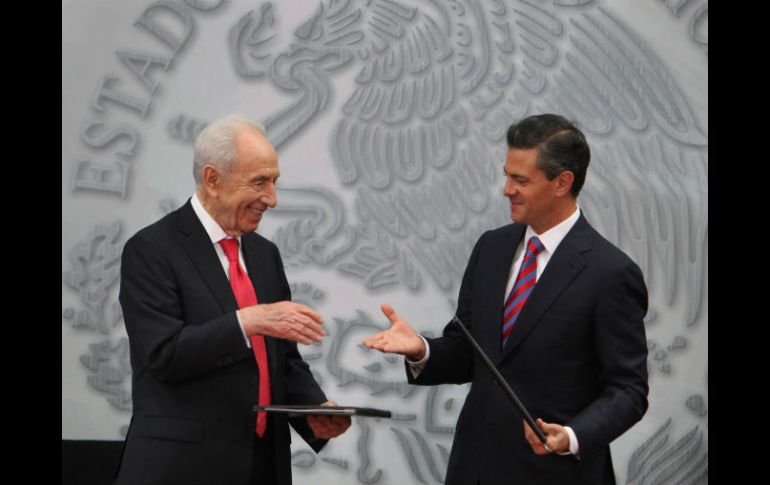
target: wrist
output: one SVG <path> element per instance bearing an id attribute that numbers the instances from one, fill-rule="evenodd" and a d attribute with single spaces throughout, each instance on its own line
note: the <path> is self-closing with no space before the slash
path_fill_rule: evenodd
<path id="1" fill-rule="evenodd" d="M 414 362 L 420 361 L 425 357 L 426 351 L 425 344 L 422 338 L 418 337 L 419 341 L 419 350 L 416 352 L 405 356 L 410 360 Z"/>
<path id="2" fill-rule="evenodd" d="M 246 334 L 250 336 L 255 334 L 259 334 L 259 323 L 247 309 L 240 309 L 236 310 L 236 314 L 239 321 L 242 325 Z"/>

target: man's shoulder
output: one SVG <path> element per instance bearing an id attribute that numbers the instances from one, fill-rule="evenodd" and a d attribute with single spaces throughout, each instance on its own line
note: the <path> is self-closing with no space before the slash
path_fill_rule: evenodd
<path id="1" fill-rule="evenodd" d="M 165 215 L 156 221 L 140 229 L 128 240 L 126 244 L 135 244 L 139 241 L 158 244 L 168 242 L 173 239 L 173 235 L 180 227 L 180 221 L 185 205 Z"/>
<path id="2" fill-rule="evenodd" d="M 479 240 L 490 240 L 490 241 L 510 238 L 518 232 L 522 232 L 527 229 L 525 225 L 513 222 L 509 224 L 485 231 L 480 237 Z"/>
<path id="3" fill-rule="evenodd" d="M 591 240 L 596 260 L 601 262 L 604 267 L 620 268 L 636 264 L 632 257 L 630 256 L 618 246 L 609 240 L 587 223 L 588 228 L 591 233 Z"/>
<path id="4" fill-rule="evenodd" d="M 264 250 L 266 249 L 278 253 L 277 245 L 265 237 L 255 232 L 250 232 L 252 233 L 247 233 L 242 236 L 242 241 L 243 239 L 245 245 L 248 245 L 257 250 Z"/>

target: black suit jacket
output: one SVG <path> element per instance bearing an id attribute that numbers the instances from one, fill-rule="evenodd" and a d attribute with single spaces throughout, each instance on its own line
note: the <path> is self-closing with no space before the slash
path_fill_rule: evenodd
<path id="1" fill-rule="evenodd" d="M 122 256 L 120 298 L 130 346 L 133 375 L 133 413 L 117 481 L 121 484 L 244 484 L 249 480 L 255 436 L 256 413 L 252 410 L 258 399 L 259 376 L 252 350 L 247 347 L 236 317 L 237 304 L 226 275 L 208 236 L 188 201 L 183 207 L 140 231 L 126 243 Z M 327 399 L 292 342 L 266 337 L 273 403 L 320 404 Z M 255 233 L 242 235 L 241 243 L 248 272 L 260 303 L 289 300 L 291 296 L 277 246 Z M 290 433 L 285 415 L 268 414 L 275 445 L 275 467 L 281 484 L 291 483 L 290 454 Z M 326 442 L 315 438 L 304 420 L 299 419 L 291 423 L 317 452 Z"/>
<path id="2" fill-rule="evenodd" d="M 520 314 L 504 351 L 501 346 L 502 316 L 506 286 L 516 246 L 522 241 L 526 227 L 515 223 L 483 234 L 474 248 L 462 282 L 457 312 L 533 416 L 572 427 L 579 443 L 581 457 L 555 455 L 535 456 L 525 439 L 521 417 L 452 322 L 446 326 L 442 337 L 429 340 L 430 356 L 424 369 L 415 380 L 407 371 L 409 382 L 426 385 L 473 382 L 458 421 L 446 479 L 447 485 L 458 484 L 615 484 L 609 443 L 641 419 L 647 408 L 647 350 L 643 318 L 647 309 L 647 292 L 641 271 L 631 259 L 596 232 L 582 215 L 555 251 Z"/>

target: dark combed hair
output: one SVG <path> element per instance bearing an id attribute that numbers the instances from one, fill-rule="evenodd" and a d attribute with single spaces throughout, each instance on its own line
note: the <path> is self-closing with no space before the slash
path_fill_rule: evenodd
<path id="1" fill-rule="evenodd" d="M 544 171 L 547 178 L 551 180 L 564 171 L 571 171 L 574 175 L 574 180 L 570 191 L 576 198 L 584 184 L 590 157 L 590 149 L 583 133 L 572 123 L 562 116 L 554 114 L 542 114 L 530 116 L 510 126 L 507 133 L 507 143 L 509 148 L 524 149 L 539 148 L 539 154 L 537 164 L 538 168 Z"/>

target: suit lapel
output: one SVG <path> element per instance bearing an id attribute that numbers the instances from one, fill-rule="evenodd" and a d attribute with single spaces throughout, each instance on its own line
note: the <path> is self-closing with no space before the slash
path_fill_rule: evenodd
<path id="1" fill-rule="evenodd" d="M 215 297 L 223 313 L 237 310 L 237 303 L 233 294 L 230 284 L 211 241 L 202 224 L 195 214 L 189 200 L 178 212 L 178 228 L 183 246 L 191 261 L 200 273 L 203 280 Z"/>
<path id="2" fill-rule="evenodd" d="M 210 239 L 189 201 L 178 211 L 179 230 L 185 250 L 201 275 L 203 280 L 214 295 L 223 313 L 232 312 L 239 309 L 228 278 L 224 271 L 221 263 Z M 264 256 L 256 249 L 256 245 L 250 235 L 246 233 L 241 239 L 241 243 L 248 274 L 255 289 L 258 301 L 268 300 L 267 283 L 264 279 L 263 272 L 259 270 L 263 265 Z M 275 341 L 269 337 L 265 337 L 269 371 L 272 379 L 278 379 L 279 364 L 276 360 Z"/>
<path id="3" fill-rule="evenodd" d="M 266 254 L 258 250 L 258 245 L 255 239 L 256 235 L 252 234 L 244 234 L 241 238 L 241 244 L 247 271 L 255 290 L 258 302 L 270 303 L 270 282 L 266 281 L 264 268 L 273 261 L 268 261 Z"/>
<path id="4" fill-rule="evenodd" d="M 515 251 L 524 234 L 525 226 L 517 224 L 511 224 L 493 244 L 491 250 L 492 254 L 490 262 L 483 270 L 486 276 L 484 284 L 485 290 L 479 293 L 486 299 L 477 307 L 484 313 L 473 320 L 481 322 L 492 321 L 498 324 L 480 328 L 475 332 L 479 343 L 492 360 L 498 359 L 502 350 L 501 345 L 503 308 L 506 288 Z"/>
<path id="5" fill-rule="evenodd" d="M 499 360 L 505 359 L 525 338 L 541 320 L 545 313 L 560 295 L 583 269 L 586 263 L 583 253 L 591 249 L 591 230 L 585 218 L 581 215 L 577 222 L 564 238 L 553 255 L 525 304 Z"/>

